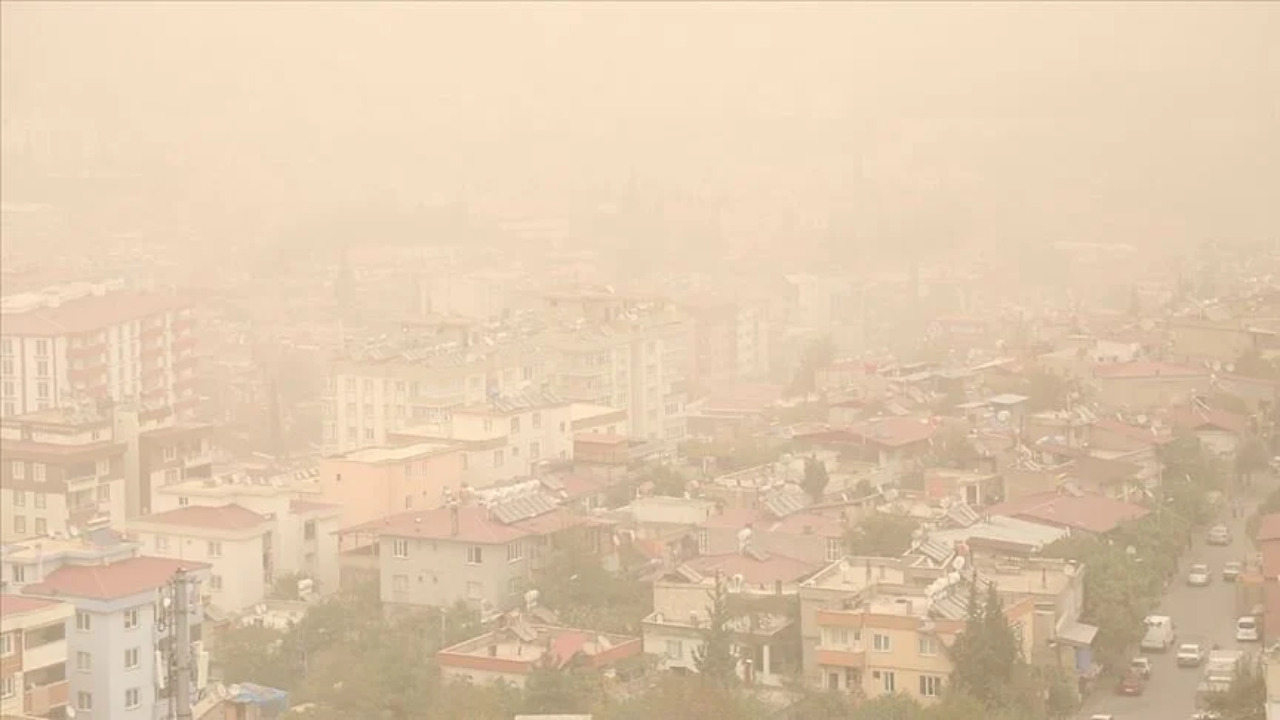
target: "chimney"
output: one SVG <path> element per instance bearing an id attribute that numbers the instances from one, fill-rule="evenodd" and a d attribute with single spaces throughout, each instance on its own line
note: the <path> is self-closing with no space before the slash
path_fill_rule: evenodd
<path id="1" fill-rule="evenodd" d="M 460 532 L 459 509 L 456 505 L 450 507 L 451 531 L 451 536 L 457 536 Z"/>

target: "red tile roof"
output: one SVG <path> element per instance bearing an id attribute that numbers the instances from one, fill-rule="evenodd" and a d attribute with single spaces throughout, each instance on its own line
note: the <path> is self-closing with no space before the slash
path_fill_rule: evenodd
<path id="1" fill-rule="evenodd" d="M 1189 430 L 1197 430 L 1211 428 L 1219 429 L 1234 433 L 1241 434 L 1247 432 L 1248 423 L 1245 417 L 1216 408 L 1202 409 L 1184 406 L 1170 409 L 1169 416 L 1173 426 Z"/>
<path id="2" fill-rule="evenodd" d="M 171 525 L 211 530 L 234 531 L 259 528 L 268 522 L 267 518 L 240 505 L 234 503 L 221 506 L 190 506 L 140 517 L 136 522 L 143 523 Z"/>
<path id="3" fill-rule="evenodd" d="M 0 614 L 7 617 L 33 612 L 57 605 L 59 601 L 50 599 L 11 594 L 1 594 L 0 599 Z"/>
<path id="4" fill-rule="evenodd" d="M 936 428 L 931 422 L 922 419 L 902 417 L 887 417 L 858 424 L 848 429 L 852 434 L 863 439 L 867 442 L 894 448 L 920 443 L 930 440 L 936 432 Z"/>
<path id="5" fill-rule="evenodd" d="M 200 570 L 210 568 L 209 563 L 143 556 L 131 558 L 106 565 L 80 566 L 63 566 L 46 577 L 42 583 L 25 586 L 24 593 L 32 595 L 65 596 L 104 600 L 112 600 L 157 589 L 169 581 L 179 569 Z"/>
<path id="6" fill-rule="evenodd" d="M 1095 421 L 1093 428 L 1109 432 L 1138 441 L 1154 445 L 1161 445 L 1170 442 L 1173 438 L 1167 435 L 1157 435 L 1150 429 L 1132 425 L 1110 418 L 1105 418 Z"/>
<path id="7" fill-rule="evenodd" d="M 449 508 L 438 508 L 420 511 L 409 511 L 341 530 L 341 534 L 370 533 L 387 537 L 407 537 L 494 545 L 505 544 L 527 537 L 545 535 L 572 527 L 593 524 L 594 519 L 574 514 L 564 508 L 558 508 L 542 515 L 508 525 L 490 517 L 487 509 L 479 506 L 458 507 L 458 533 L 453 533 Z"/>
<path id="8" fill-rule="evenodd" d="M 1280 540 L 1280 513 L 1272 513 L 1264 516 L 1260 519 L 1259 528 L 1255 539 L 1260 542 L 1267 541 Z"/>
<path id="9" fill-rule="evenodd" d="M 20 313 L 6 315 L 4 321 L 6 334 L 29 336 L 46 336 L 81 333 L 99 330 L 109 326 L 169 311 L 178 310 L 190 305 L 189 300 L 177 296 L 144 294 L 129 292 L 112 292 L 105 296 L 91 296 L 66 302 L 55 308 L 42 308 Z"/>
<path id="10" fill-rule="evenodd" d="M 759 560 L 741 553 L 734 552 L 725 554 L 702 556 L 691 560 L 686 563 L 689 567 L 704 575 L 710 575 L 718 571 L 726 578 L 741 574 L 746 584 L 771 586 L 778 581 L 786 583 L 800 580 L 820 569 L 821 565 L 779 555 L 770 554 L 766 560 Z"/>
<path id="11" fill-rule="evenodd" d="M 988 511 L 992 515 L 1012 517 L 1096 533 L 1110 532 L 1124 522 L 1146 516 L 1150 512 L 1145 508 L 1101 495 L 1088 493 L 1078 496 L 1051 491 L 1032 495 L 992 506 Z"/>
<path id="12" fill-rule="evenodd" d="M 1161 377 L 1185 378 L 1207 376 L 1209 372 L 1203 368 L 1159 362 L 1129 362 L 1127 363 L 1113 363 L 1096 366 L 1093 371 L 1094 377 L 1113 379 L 1127 379 Z"/>

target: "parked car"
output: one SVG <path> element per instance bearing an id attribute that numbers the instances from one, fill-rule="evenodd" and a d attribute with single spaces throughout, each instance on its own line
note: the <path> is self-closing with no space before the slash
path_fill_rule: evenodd
<path id="1" fill-rule="evenodd" d="M 1193 564 L 1189 570 L 1187 577 L 1187 585 L 1195 587 L 1203 587 L 1210 584 L 1211 577 L 1211 573 L 1207 564 Z"/>
<path id="2" fill-rule="evenodd" d="M 1196 643 L 1187 643 L 1179 646 L 1177 651 L 1176 660 L 1178 667 L 1191 668 L 1199 667 L 1203 662 L 1206 656 L 1206 651 L 1204 647 Z"/>
<path id="3" fill-rule="evenodd" d="M 1232 536 L 1228 526 L 1219 524 L 1212 527 L 1209 531 L 1207 537 L 1207 543 L 1211 545 L 1216 545 L 1223 546 L 1232 544 Z"/>
<path id="4" fill-rule="evenodd" d="M 1136 657 L 1131 660 L 1129 668 L 1130 671 L 1138 674 L 1145 679 L 1150 679 L 1152 672 L 1152 664 L 1149 658 L 1143 657 Z"/>
<path id="5" fill-rule="evenodd" d="M 1259 631 L 1259 625 L 1256 617 L 1251 615 L 1241 617 L 1237 620 L 1235 637 L 1238 642 L 1256 642 L 1260 640 Z"/>
<path id="6" fill-rule="evenodd" d="M 1222 571 L 1222 579 L 1226 582 L 1235 582 L 1243 571 L 1243 563 L 1239 561 L 1229 561 L 1224 564 Z"/>
<path id="7" fill-rule="evenodd" d="M 1139 696 L 1143 694 L 1146 682 L 1144 678 L 1139 674 L 1135 672 L 1127 672 L 1117 687 L 1117 693 L 1122 695 L 1133 696 Z"/>

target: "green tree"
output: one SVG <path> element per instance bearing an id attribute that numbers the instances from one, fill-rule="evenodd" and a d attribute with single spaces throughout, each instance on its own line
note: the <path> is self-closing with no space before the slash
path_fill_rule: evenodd
<path id="1" fill-rule="evenodd" d="M 847 532 L 845 538 L 848 551 L 851 555 L 871 557 L 899 557 L 910 549 L 914 539 L 914 534 L 919 527 L 919 521 L 907 515 L 876 513 L 865 518 Z"/>
<path id="2" fill-rule="evenodd" d="M 811 394 L 816 391 L 818 371 L 831 365 L 835 357 L 835 346 L 830 336 L 823 336 L 808 345 L 802 355 L 798 369 L 788 389 L 790 395 L 794 396 Z"/>
<path id="3" fill-rule="evenodd" d="M 216 663 L 221 670 L 221 680 L 229 684 L 249 681 L 283 689 L 291 688 L 297 680 L 289 665 L 279 661 L 279 647 L 284 633 L 274 629 L 253 625 L 244 625 L 229 629 L 220 637 L 216 647 Z"/>
<path id="4" fill-rule="evenodd" d="M 745 690 L 737 688 L 706 686 L 699 678 L 670 674 L 661 677 L 653 687 L 643 693 L 600 708 L 593 716 L 598 720 L 652 720 L 656 718 L 675 720 L 706 720 L 723 718 L 727 720 L 765 720 L 776 716 L 776 710 Z"/>
<path id="5" fill-rule="evenodd" d="M 549 663 L 538 666 L 527 678 L 521 705 L 522 712 L 529 714 L 583 714 L 589 712 L 597 701 L 601 687 L 599 675 L 588 668 L 583 668 L 576 662 L 571 662 L 567 667 L 561 668 Z"/>
<path id="6" fill-rule="evenodd" d="M 693 651 L 695 665 L 704 683 L 714 687 L 731 687 L 737 684 L 737 659 L 733 653 L 733 632 L 730 626 L 733 619 L 729 606 L 729 597 L 724 578 L 717 573 L 713 586 L 708 592 L 707 621 L 701 632 L 701 645 Z"/>
<path id="7" fill-rule="evenodd" d="M 653 482 L 653 495 L 669 497 L 683 497 L 687 487 L 687 479 L 680 471 L 667 465 L 653 465 L 645 470 L 638 479 L 639 483 Z"/>
<path id="8" fill-rule="evenodd" d="M 593 551 L 584 535 L 570 534 L 562 538 L 559 547 L 548 557 L 544 566 L 535 572 L 535 580 L 540 604 L 557 614 L 560 622 L 565 625 L 607 632 L 639 633 L 641 620 L 652 611 L 652 593 L 637 580 L 612 573 L 604 567 L 598 554 Z"/>
<path id="9" fill-rule="evenodd" d="M 1009 691 L 1024 660 L 1022 656 L 1020 644 L 1007 619 L 995 585 L 988 584 L 985 598 L 980 598 L 977 589 L 971 587 L 968 619 L 964 631 L 957 636 L 948 650 L 952 663 L 951 685 L 972 696 L 991 710 L 1010 706 Z"/>
<path id="10" fill-rule="evenodd" d="M 805 459 L 804 468 L 804 474 L 802 485 L 805 491 L 815 503 L 821 503 L 830 480 L 825 464 L 814 457 Z"/>
<path id="11" fill-rule="evenodd" d="M 903 694 L 892 694 L 873 698 L 859 705 L 852 715 L 852 720 L 923 720 L 926 716 L 923 707 L 911 697 Z"/>
<path id="12" fill-rule="evenodd" d="M 1262 720 L 1266 715 L 1267 688 L 1265 675 L 1250 663 L 1241 663 L 1233 680 L 1227 690 L 1211 694 L 1205 699 L 1206 709 L 1220 713 L 1225 720 Z"/>
<path id="13" fill-rule="evenodd" d="M 1269 466 L 1271 455 L 1263 441 L 1255 436 L 1249 436 L 1241 445 L 1237 452 L 1235 469 L 1238 476 L 1246 479 L 1256 473 L 1267 470 Z"/>
<path id="14" fill-rule="evenodd" d="M 970 440 L 968 433 L 962 428 L 953 426 L 946 429 L 933 440 L 932 455 L 939 464 L 962 469 L 972 467 L 981 457 L 978 451 Z"/>
<path id="15" fill-rule="evenodd" d="M 1028 410 L 1036 411 L 1061 409 L 1066 403 L 1069 390 L 1066 382 L 1060 377 L 1040 371 L 1036 371 L 1028 375 L 1025 390 L 1028 400 Z"/>

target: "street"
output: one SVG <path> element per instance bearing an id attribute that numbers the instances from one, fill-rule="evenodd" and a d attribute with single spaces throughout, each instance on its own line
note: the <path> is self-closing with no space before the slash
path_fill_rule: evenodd
<path id="1" fill-rule="evenodd" d="M 1231 560 L 1243 561 L 1253 550 L 1253 543 L 1246 537 L 1245 518 L 1227 522 L 1233 533 L 1233 543 L 1226 547 L 1205 545 L 1204 530 L 1197 532 L 1193 549 L 1183 560 L 1157 613 L 1173 617 L 1179 642 L 1198 642 L 1210 649 L 1215 643 L 1225 649 L 1239 648 L 1256 652 L 1261 646 L 1257 643 L 1236 643 L 1235 638 L 1235 585 L 1221 580 L 1223 564 Z M 1135 697 L 1118 696 L 1112 686 L 1100 687 L 1085 703 L 1082 718 L 1088 718 L 1095 713 L 1111 713 L 1118 720 L 1185 720 L 1195 711 L 1196 688 L 1202 677 L 1203 669 L 1181 669 L 1176 666 L 1175 652 L 1147 654 L 1154 666 L 1151 679 L 1142 695 Z M 1186 584 L 1186 570 L 1194 563 L 1207 563 L 1213 574 L 1208 587 L 1191 587 Z M 1253 497 L 1244 498 L 1242 505 L 1246 518 L 1271 486 L 1269 482 L 1260 487 L 1254 486 Z"/>

